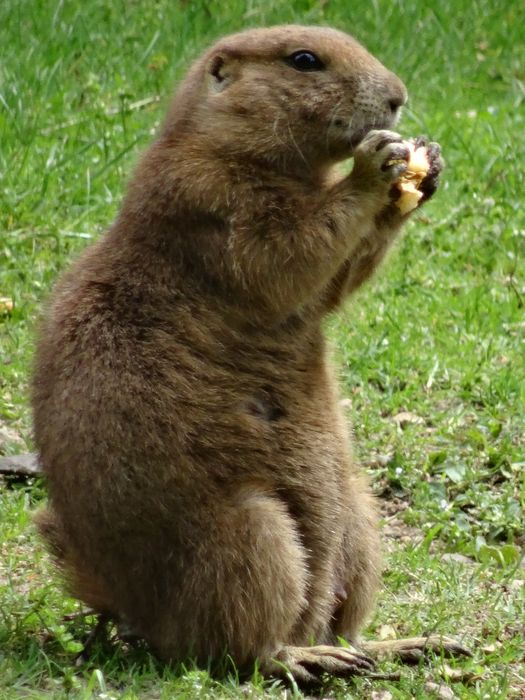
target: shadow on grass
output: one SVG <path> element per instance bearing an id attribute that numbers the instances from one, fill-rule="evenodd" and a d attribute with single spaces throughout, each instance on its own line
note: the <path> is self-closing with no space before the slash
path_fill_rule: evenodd
<path id="1" fill-rule="evenodd" d="M 79 691 L 82 698 L 89 698 L 101 692 L 106 693 L 110 690 L 141 695 L 154 687 L 156 695 L 163 690 L 168 693 L 167 697 L 198 697 L 202 694 L 207 696 L 238 697 L 241 691 L 239 687 L 243 682 L 251 682 L 255 693 L 282 687 L 278 681 L 264 681 L 257 671 L 241 676 L 228 657 L 212 668 L 199 667 L 193 662 L 170 664 L 159 661 L 143 640 L 128 641 L 119 638 L 114 624 L 108 624 L 105 633 L 100 633 L 90 642 L 86 655 L 82 650 L 97 624 L 97 616 L 80 614 L 71 619 L 64 619 L 50 625 L 34 608 L 30 621 L 26 616 L 26 624 L 16 626 L 10 630 L 0 628 L 0 673 L 2 680 L 0 687 L 5 683 L 15 694 L 6 697 L 31 697 L 31 693 L 50 692 L 54 698 L 57 691 L 68 697 L 71 691 Z M 40 618 L 41 624 L 34 624 Z"/>

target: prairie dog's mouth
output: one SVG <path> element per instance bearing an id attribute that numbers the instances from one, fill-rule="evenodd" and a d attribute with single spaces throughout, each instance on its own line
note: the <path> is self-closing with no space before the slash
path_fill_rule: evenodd
<path id="1" fill-rule="evenodd" d="M 397 120 L 390 119 L 386 117 L 384 118 L 371 119 L 359 126 L 352 123 L 352 119 L 339 118 L 335 118 L 332 122 L 331 126 L 336 135 L 336 139 L 341 143 L 342 140 L 344 144 L 344 149 L 348 157 L 352 157 L 356 148 L 371 130 L 380 129 L 391 129 Z"/>
<path id="2" fill-rule="evenodd" d="M 370 122 L 356 130 L 351 130 L 351 124 L 348 129 L 349 133 L 348 142 L 353 153 L 355 149 L 367 135 L 370 131 L 378 129 L 380 130 L 385 129 L 392 129 L 395 124 L 392 120 L 386 119 L 373 122 Z"/>
<path id="3" fill-rule="evenodd" d="M 374 127 L 372 126 L 367 126 L 353 133 L 349 139 L 349 143 L 353 151 L 365 137 Z"/>

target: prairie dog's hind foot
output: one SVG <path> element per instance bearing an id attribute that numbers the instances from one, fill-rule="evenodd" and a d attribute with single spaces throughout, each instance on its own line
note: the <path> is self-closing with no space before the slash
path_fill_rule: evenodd
<path id="1" fill-rule="evenodd" d="M 364 654 L 352 647 L 339 647 L 322 645 L 307 647 L 286 645 L 282 647 L 274 657 L 262 663 L 260 669 L 263 675 L 277 677 L 288 681 L 292 680 L 300 686 L 314 686 L 322 683 L 323 675 L 328 674 L 337 677 L 344 678 L 371 673 L 375 667 L 374 661 Z"/>
<path id="2" fill-rule="evenodd" d="M 364 641 L 358 646 L 363 652 L 375 658 L 396 657 L 404 663 L 418 663 L 427 653 L 441 654 L 445 656 L 472 656 L 470 650 L 454 639 L 440 635 L 429 635 L 429 636 L 377 641 Z"/>

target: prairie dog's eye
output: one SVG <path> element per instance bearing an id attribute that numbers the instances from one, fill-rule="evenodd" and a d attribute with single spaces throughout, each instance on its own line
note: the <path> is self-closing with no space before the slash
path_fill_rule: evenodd
<path id="1" fill-rule="evenodd" d="M 319 57 L 310 51 L 303 50 L 299 50 L 284 59 L 287 64 L 299 71 L 305 72 L 314 71 L 319 71 L 324 70 L 325 66 Z"/>

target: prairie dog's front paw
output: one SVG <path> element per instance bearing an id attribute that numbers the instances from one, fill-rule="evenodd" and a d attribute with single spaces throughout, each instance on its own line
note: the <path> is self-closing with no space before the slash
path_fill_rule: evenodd
<path id="1" fill-rule="evenodd" d="M 398 180 L 406 170 L 410 155 L 410 149 L 399 134 L 386 130 L 374 130 L 369 132 L 363 140 L 357 147 L 354 153 L 354 167 L 350 176 L 354 184 L 359 187 L 368 189 L 377 188 L 388 191 L 391 184 Z"/>
<path id="2" fill-rule="evenodd" d="M 426 148 L 426 155 L 429 167 L 427 172 L 419 187 L 420 191 L 424 193 L 420 203 L 424 202 L 432 196 L 436 190 L 438 185 L 439 176 L 445 165 L 441 153 L 441 149 L 439 144 L 435 142 L 428 143 L 426 139 L 420 137 L 414 141 L 416 148 L 422 146 Z"/>

